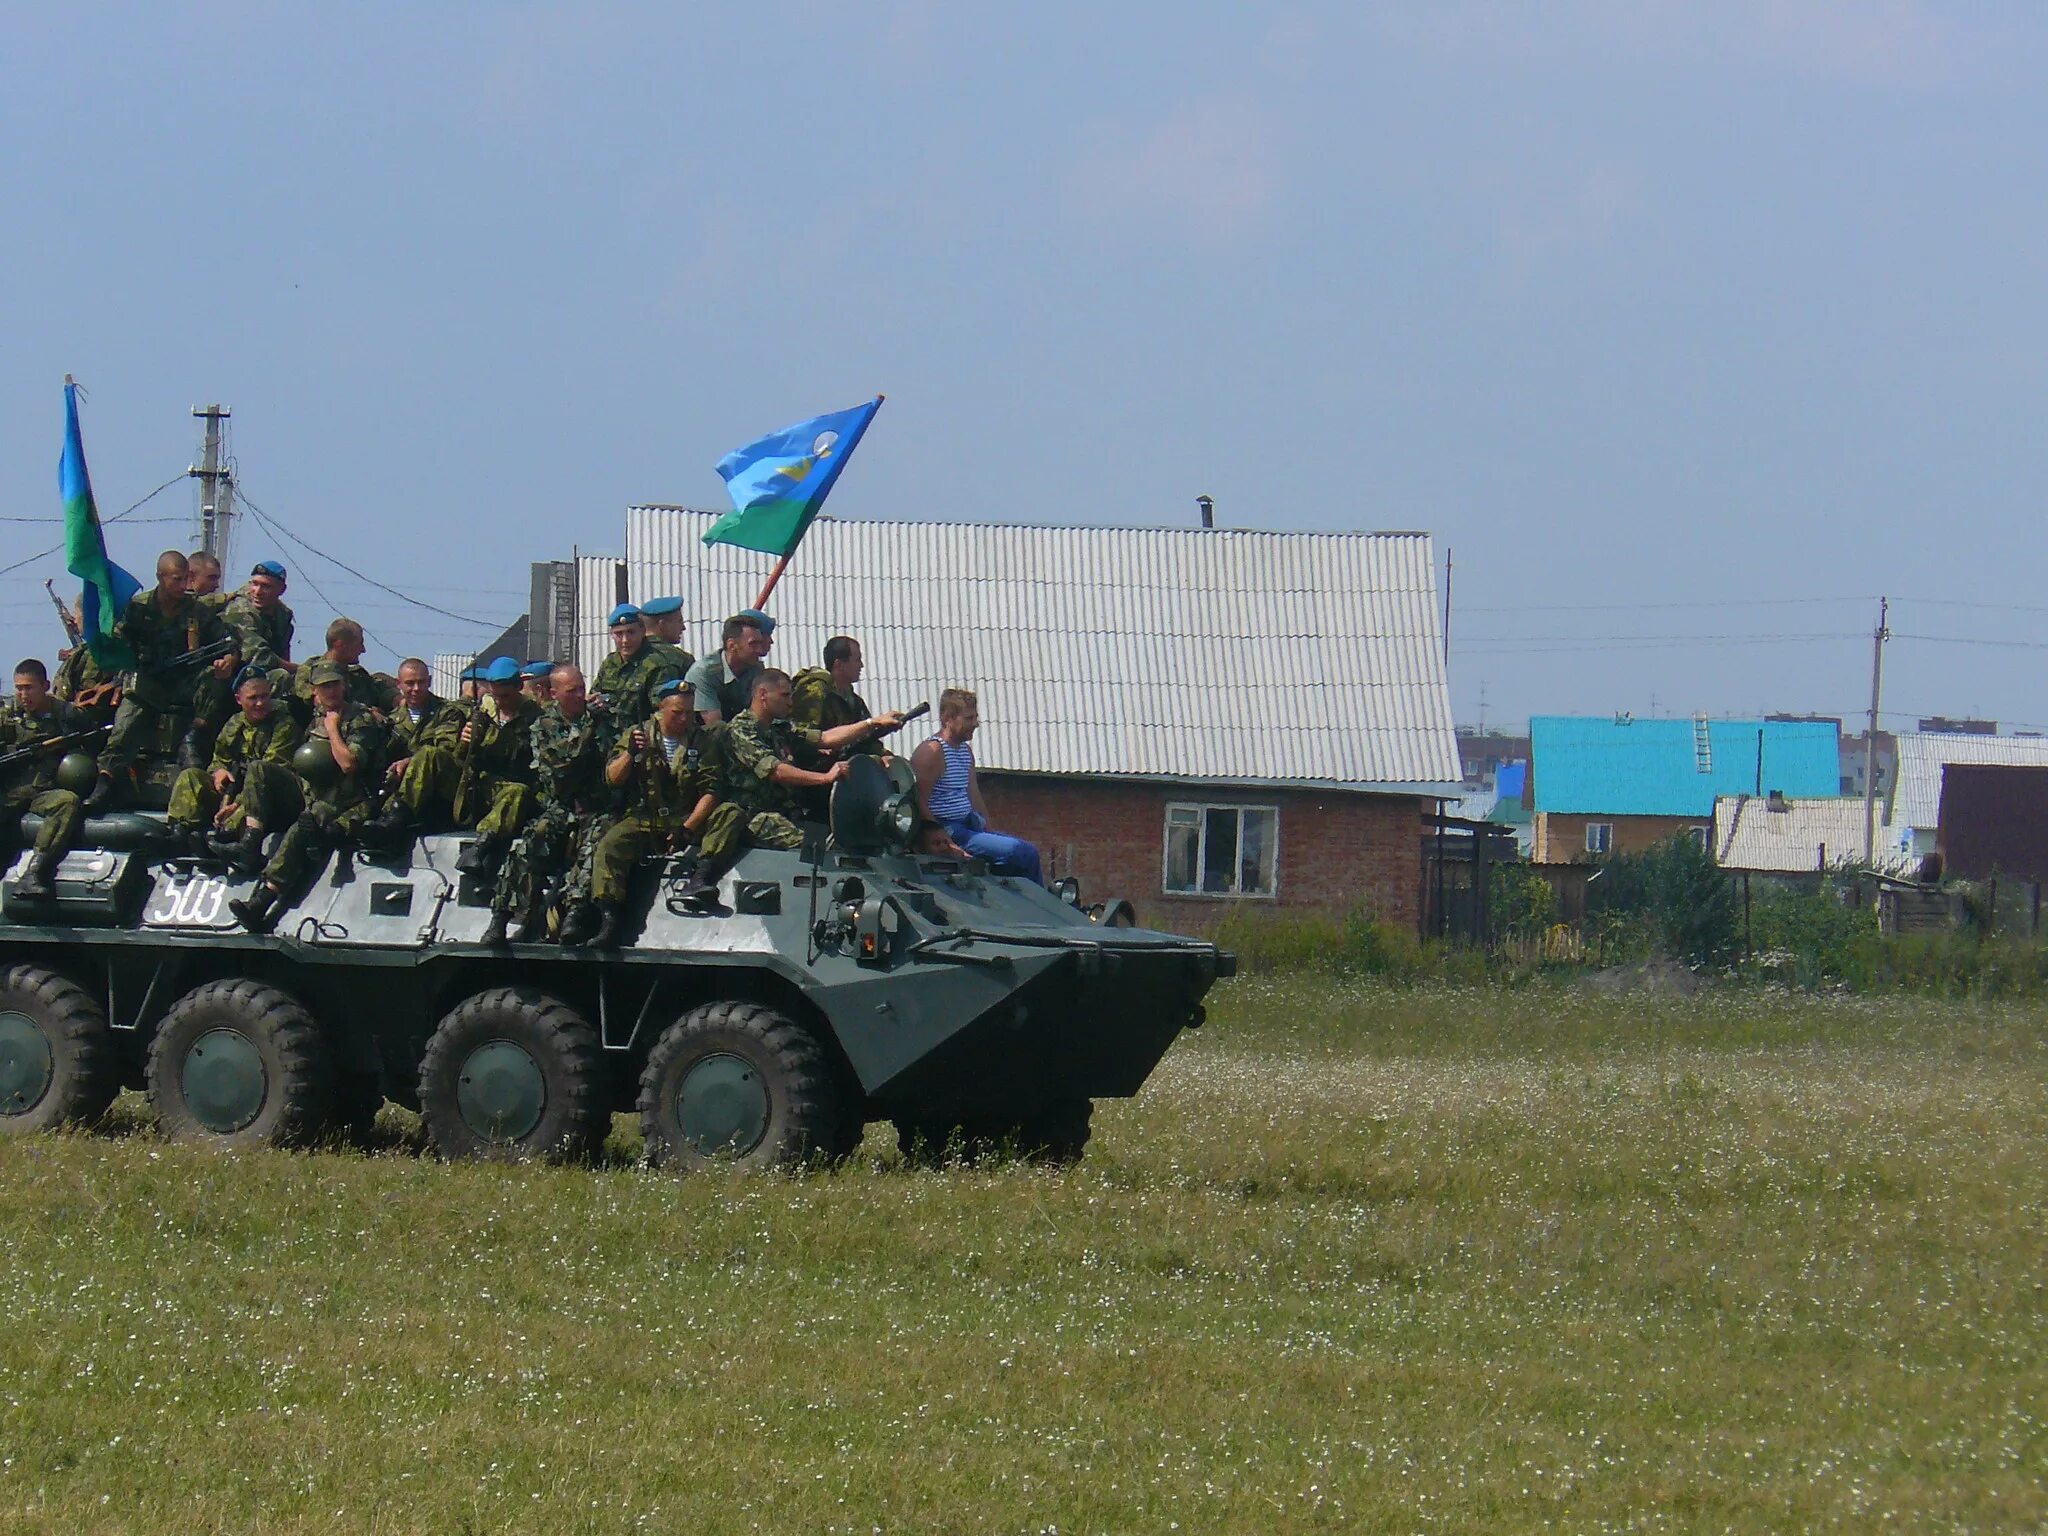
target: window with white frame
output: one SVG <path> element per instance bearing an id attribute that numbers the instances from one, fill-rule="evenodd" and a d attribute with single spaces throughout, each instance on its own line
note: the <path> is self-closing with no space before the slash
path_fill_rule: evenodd
<path id="1" fill-rule="evenodd" d="M 1604 855 L 1611 851 L 1613 827 L 1611 823 L 1589 822 L 1585 828 L 1585 851 L 1590 854 Z"/>
<path id="2" fill-rule="evenodd" d="M 1175 803 L 1166 807 L 1164 889 L 1167 894 L 1268 897 L 1276 894 L 1277 811 L 1275 807 Z"/>

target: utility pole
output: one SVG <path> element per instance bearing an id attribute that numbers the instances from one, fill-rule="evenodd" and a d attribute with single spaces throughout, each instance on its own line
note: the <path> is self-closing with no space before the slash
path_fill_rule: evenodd
<path id="1" fill-rule="evenodd" d="M 188 475 L 202 481 L 200 547 L 226 564 L 229 544 L 229 520 L 232 514 L 233 483 L 231 472 L 224 466 L 222 423 L 231 417 L 231 412 L 215 404 L 203 408 L 193 407 L 192 416 L 206 421 L 202 465 L 188 469 Z"/>
<path id="2" fill-rule="evenodd" d="M 1876 825 L 1875 797 L 1876 785 L 1875 764 L 1876 740 L 1880 710 L 1883 650 L 1888 634 L 1888 598 L 1881 596 L 1878 624 L 1875 631 L 1871 696 L 1864 765 L 1865 773 L 1865 816 L 1864 863 L 1867 868 L 1874 864 Z"/>

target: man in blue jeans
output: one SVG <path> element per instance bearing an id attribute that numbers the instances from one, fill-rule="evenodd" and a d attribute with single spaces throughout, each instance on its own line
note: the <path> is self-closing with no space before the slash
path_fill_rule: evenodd
<path id="1" fill-rule="evenodd" d="M 979 788 L 970 741 L 979 723 L 977 695 L 966 689 L 946 689 L 939 698 L 939 732 L 918 747 L 910 756 L 925 817 L 943 828 L 965 853 L 986 861 L 996 874 L 1021 875 L 1043 885 L 1041 858 L 1037 848 L 1029 841 L 991 830 Z"/>

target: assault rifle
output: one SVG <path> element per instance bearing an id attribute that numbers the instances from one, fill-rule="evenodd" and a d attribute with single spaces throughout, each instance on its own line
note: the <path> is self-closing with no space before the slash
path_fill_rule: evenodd
<path id="1" fill-rule="evenodd" d="M 209 664 L 221 657 L 239 653 L 240 638 L 230 635 L 217 640 L 203 644 L 165 661 L 141 668 L 140 672 L 147 675 L 159 675 L 188 667 L 196 667 Z"/>
<path id="2" fill-rule="evenodd" d="M 84 642 L 82 622 L 56 593 L 52 579 L 45 579 L 45 588 L 58 612 L 70 645 L 74 647 Z"/>
<path id="3" fill-rule="evenodd" d="M 84 745 L 107 732 L 112 727 L 110 722 L 44 739 L 0 753 L 0 771 L 49 753 Z"/>

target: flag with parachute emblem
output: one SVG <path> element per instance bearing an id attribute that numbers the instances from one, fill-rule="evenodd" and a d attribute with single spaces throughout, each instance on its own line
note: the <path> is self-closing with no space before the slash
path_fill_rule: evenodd
<path id="1" fill-rule="evenodd" d="M 112 632 L 133 597 L 141 588 L 141 582 L 109 559 L 89 477 L 78 418 L 76 384 L 67 376 L 65 387 L 66 409 L 66 436 L 60 464 L 60 487 L 64 504 L 66 564 L 70 573 L 84 582 L 81 619 L 84 639 L 100 666 L 116 672 L 135 664 L 129 645 Z"/>
<path id="2" fill-rule="evenodd" d="M 802 421 L 728 453 L 715 467 L 725 483 L 735 510 L 718 519 L 702 537 L 705 544 L 725 543 L 785 558 L 798 546 L 882 402 L 879 396 L 864 405 Z"/>

